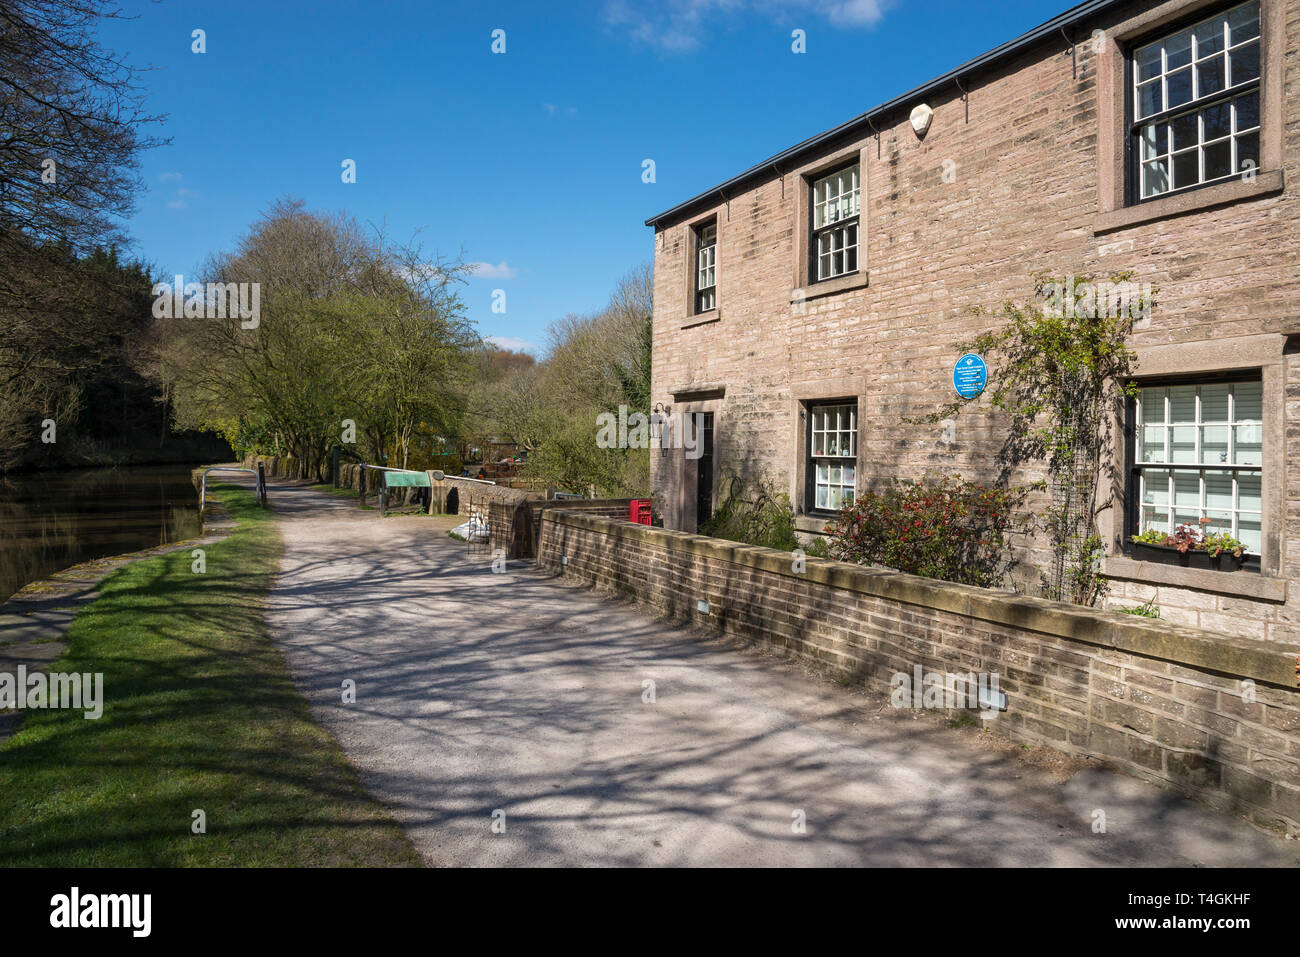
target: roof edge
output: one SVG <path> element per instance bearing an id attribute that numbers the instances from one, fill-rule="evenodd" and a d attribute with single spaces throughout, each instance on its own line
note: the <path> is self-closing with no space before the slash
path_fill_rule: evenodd
<path id="1" fill-rule="evenodd" d="M 780 152 L 716 186 L 704 191 L 645 221 L 644 225 L 653 227 L 668 219 L 676 218 L 711 197 L 725 198 L 726 191 L 771 170 L 779 168 L 785 162 L 811 152 L 825 144 L 865 126 L 870 126 L 873 120 L 906 104 L 970 75 L 998 64 L 1048 37 L 1099 13 L 1134 0 L 1086 0 L 1022 35 L 972 59 L 945 73 L 833 128 L 799 143 Z"/>

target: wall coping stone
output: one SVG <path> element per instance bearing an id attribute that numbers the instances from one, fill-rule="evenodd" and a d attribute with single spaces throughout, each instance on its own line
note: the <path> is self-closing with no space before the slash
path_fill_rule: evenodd
<path id="1" fill-rule="evenodd" d="M 441 481 L 434 480 L 430 474 L 431 486 L 439 489 L 454 488 L 478 493 L 484 497 L 494 497 L 499 501 L 512 501 L 517 502 L 542 500 L 542 494 L 533 490 L 513 488 L 509 486 L 472 480 L 459 476 L 445 475 Z"/>
<path id="2" fill-rule="evenodd" d="M 640 541 L 669 550 L 725 562 L 845 590 L 1078 641 L 1088 644 L 1291 689 L 1296 688 L 1297 649 L 1275 642 L 1217 634 L 1210 631 L 1027 596 L 1010 594 L 893 571 L 807 557 L 803 574 L 793 572 L 791 553 L 550 507 L 542 512 L 542 521 L 597 532 L 614 538 Z"/>

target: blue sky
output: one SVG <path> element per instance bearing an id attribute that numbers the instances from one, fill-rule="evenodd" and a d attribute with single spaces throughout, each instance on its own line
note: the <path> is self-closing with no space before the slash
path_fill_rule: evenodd
<path id="1" fill-rule="evenodd" d="M 155 70 L 146 76 L 151 111 L 170 114 L 161 132 L 174 142 L 144 155 L 142 173 L 148 187 L 129 226 L 137 254 L 167 273 L 191 274 L 211 252 L 230 248 L 273 199 L 294 195 L 316 209 L 347 211 L 363 223 L 383 223 L 394 240 L 417 238 L 428 250 L 484 264 L 462 293 L 482 335 L 541 352 L 548 324 L 569 312 L 586 313 L 602 305 L 620 274 L 652 257 L 652 234 L 644 220 L 793 144 L 881 103 L 1051 18 L 1071 4 L 1030 0 L 915 2 L 907 0 L 597 0 L 569 3 L 340 2 L 124 0 L 123 9 L 138 18 L 106 28 L 101 40 Z M 344 159 L 356 160 L 357 182 L 345 185 L 340 176 Z M 807 53 L 791 52 L 793 29 L 806 31 Z M 206 32 L 206 54 L 190 52 L 195 28 Z M 505 54 L 490 51 L 495 29 L 505 30 Z M 656 183 L 642 183 L 642 162 L 655 161 Z M 505 314 L 490 310 L 495 289 L 505 290 Z"/>

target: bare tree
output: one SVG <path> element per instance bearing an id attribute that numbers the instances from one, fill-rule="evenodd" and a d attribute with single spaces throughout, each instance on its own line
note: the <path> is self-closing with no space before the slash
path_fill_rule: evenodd
<path id="1" fill-rule="evenodd" d="M 142 131 L 162 118 L 146 114 L 140 72 L 97 42 L 95 34 L 101 21 L 122 18 L 119 10 L 99 0 L 0 0 L 0 424 L 0 469 L 11 463 L 39 416 L 67 417 L 76 406 L 77 380 L 85 371 L 79 363 L 95 360 L 95 341 L 104 331 L 95 311 L 82 308 L 88 292 L 79 287 L 77 257 L 96 247 L 121 243 L 120 220 L 130 213 L 138 185 L 137 158 L 140 151 L 164 142 Z"/>
<path id="2" fill-rule="evenodd" d="M 9 231 L 17 229 L 33 240 L 65 243 L 77 250 L 122 240 L 116 220 L 130 214 L 138 184 L 138 152 L 164 142 L 141 131 L 163 118 L 145 112 L 141 72 L 98 43 L 94 33 L 102 20 L 122 19 L 122 12 L 101 0 L 3 0 L 0 4 L 0 218 Z"/>

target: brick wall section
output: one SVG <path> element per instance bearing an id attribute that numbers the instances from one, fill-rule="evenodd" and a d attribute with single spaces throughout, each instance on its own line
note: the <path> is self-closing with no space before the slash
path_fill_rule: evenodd
<path id="1" fill-rule="evenodd" d="M 1300 328 L 1300 193 L 1300 0 L 1270 0 L 1285 24 L 1283 151 L 1284 191 L 1119 229 L 1099 229 L 1099 58 L 1089 35 L 1158 4 L 1138 2 L 1107 13 L 1074 32 L 1075 46 L 1058 37 L 970 80 L 968 105 L 958 91 L 925 97 L 935 116 L 927 137 L 918 140 L 904 110 L 880 124 L 880 138 L 856 133 L 808 160 L 809 168 L 843 151 L 862 150 L 862 259 L 870 284 L 791 306 L 797 237 L 795 198 L 803 171 L 787 169 L 679 220 L 659 223 L 654 236 L 655 297 L 652 402 L 716 413 L 716 470 L 758 476 L 793 494 L 802 458 L 797 409 L 803 399 L 855 397 L 860 407 L 859 489 L 897 478 L 917 480 L 927 468 L 958 470 L 969 478 L 994 479 L 1003 430 L 979 410 L 963 411 L 948 438 L 941 427 L 909 424 L 950 401 L 954 345 L 998 324 L 997 317 L 976 318 L 969 310 L 1030 298 L 1035 269 L 1106 278 L 1122 270 L 1160 290 L 1158 308 L 1132 334 L 1141 372 L 1183 346 L 1188 350 L 1164 370 L 1217 372 L 1236 346 L 1270 350 L 1286 394 L 1274 445 L 1278 465 L 1264 476 L 1272 506 L 1274 576 L 1300 583 L 1300 357 L 1285 332 Z M 1204 589 L 1162 592 L 1160 604 L 1183 622 L 1300 645 L 1300 584 L 1283 608 L 1241 597 L 1224 602 Z M 718 321 L 694 325 L 686 314 L 689 230 L 707 215 L 718 219 Z M 652 456 L 653 486 L 670 528 L 694 530 L 694 464 L 678 453 Z M 722 399 L 692 402 L 690 394 L 725 387 Z M 1044 555 L 1040 542 L 1026 556 L 1040 566 Z M 1107 545 L 1115 550 L 1123 529 L 1115 529 Z M 663 208 L 682 197 L 662 196 Z M 738 170 L 716 170 L 719 180 Z"/>
<path id="2" fill-rule="evenodd" d="M 530 501 L 522 502 L 515 506 L 493 505 L 491 513 L 491 541 L 505 543 L 508 558 L 535 558 L 537 554 L 537 539 L 542 511 L 552 508 L 562 508 L 587 514 L 617 519 L 627 519 L 631 498 L 612 498 L 611 499 Z"/>
<path id="3" fill-rule="evenodd" d="M 554 507 L 565 507 L 589 514 L 618 518 L 627 516 L 630 499 L 562 500 L 544 501 L 531 491 L 518 499 L 504 496 L 502 501 L 491 501 L 489 507 L 490 549 L 503 548 L 507 558 L 536 558 L 537 534 L 542 510 Z M 502 489 L 503 492 L 518 491 Z"/>
<path id="4" fill-rule="evenodd" d="M 562 499 L 530 503 L 535 522 L 540 523 L 540 514 L 542 510 L 555 508 L 615 519 L 627 519 L 632 498 L 607 498 L 603 499 L 572 500 Z"/>
<path id="5" fill-rule="evenodd" d="M 540 498 L 540 493 L 524 489 L 517 489 L 501 485 L 488 484 L 447 476 L 440 482 L 432 482 L 435 501 L 435 511 L 442 510 L 452 489 L 456 489 L 459 505 L 459 512 L 464 514 L 466 503 L 472 501 L 477 504 L 504 503 L 517 504 Z"/>
<path id="6" fill-rule="evenodd" d="M 291 456 L 248 455 L 241 463 L 243 467 L 256 469 L 260 461 L 265 469 L 265 473 L 268 477 L 297 478 L 299 471 L 298 460 Z M 346 463 L 340 465 L 340 487 L 356 489 L 359 485 L 360 466 Z M 373 489 L 373 474 L 367 478 L 367 489 Z"/>
<path id="7" fill-rule="evenodd" d="M 298 473 L 298 460 L 291 456 L 269 456 L 249 455 L 241 463 L 242 467 L 256 469 L 260 463 L 264 466 L 265 474 L 269 477 L 296 478 Z"/>
<path id="8" fill-rule="evenodd" d="M 1227 638 L 1194 629 L 812 558 L 802 574 L 795 573 L 789 553 L 555 509 L 543 511 L 538 566 L 565 578 L 633 598 L 670 617 L 687 620 L 822 663 L 872 691 L 888 695 L 892 675 L 915 667 L 948 673 L 997 672 L 1009 703 L 995 727 L 1017 739 L 1099 758 L 1120 769 L 1262 823 L 1300 830 L 1300 699 L 1293 655 L 1268 642 Z M 1254 700 L 1244 700 L 1242 681 L 1254 681 Z M 696 609 L 700 598 L 711 603 L 707 615 Z"/>

